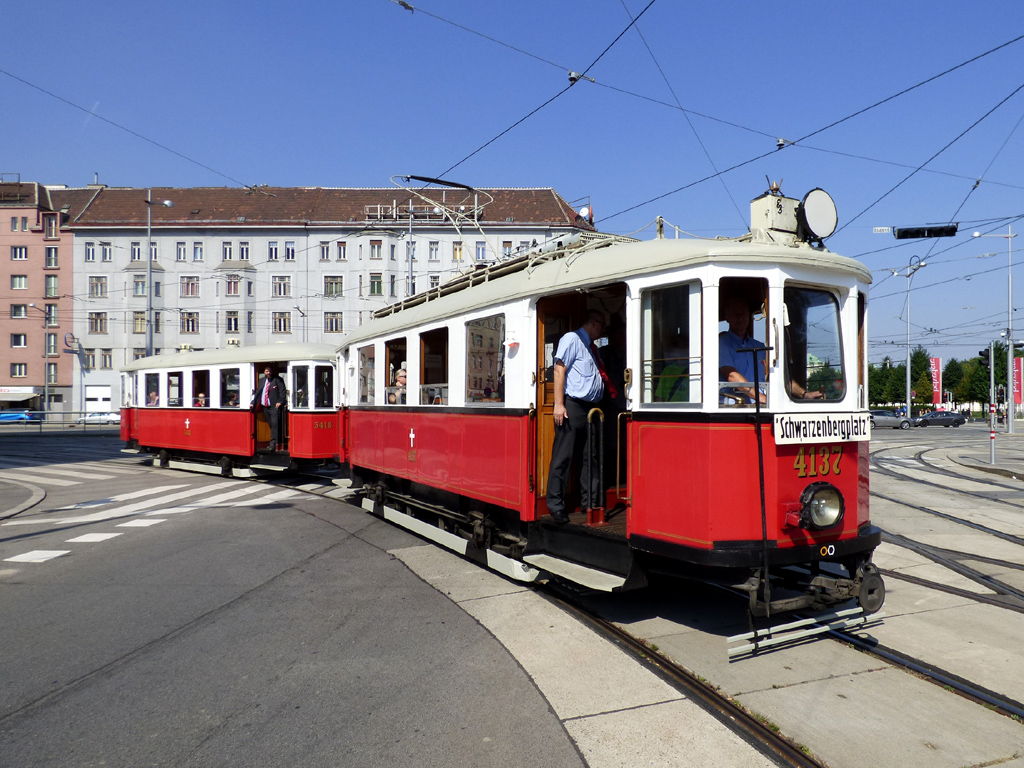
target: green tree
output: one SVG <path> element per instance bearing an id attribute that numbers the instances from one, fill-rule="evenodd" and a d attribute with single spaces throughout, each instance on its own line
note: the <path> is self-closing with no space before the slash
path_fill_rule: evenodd
<path id="1" fill-rule="evenodd" d="M 887 403 L 905 403 L 905 384 L 906 368 L 905 364 L 900 364 L 889 369 L 889 376 L 886 385 L 884 398 Z"/>
<path id="2" fill-rule="evenodd" d="M 919 406 L 923 406 L 932 404 L 933 398 L 933 388 L 931 380 L 930 372 L 926 370 L 918 378 L 914 384 L 913 390 L 916 394 L 913 398 L 913 403 Z"/>
<path id="3" fill-rule="evenodd" d="M 955 393 L 961 382 L 964 377 L 964 368 L 960 361 L 956 358 L 951 358 L 944 367 L 943 372 L 943 389 L 947 391 L 953 392 L 957 402 L 962 402 Z"/>
<path id="4" fill-rule="evenodd" d="M 869 365 L 868 372 L 868 395 L 869 403 L 873 405 L 881 404 L 886 402 L 885 394 L 891 369 L 885 365 L 890 361 L 886 358 L 881 366 Z"/>

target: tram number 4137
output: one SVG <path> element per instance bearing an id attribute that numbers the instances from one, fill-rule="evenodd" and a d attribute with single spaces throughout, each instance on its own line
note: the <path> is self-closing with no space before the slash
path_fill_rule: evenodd
<path id="1" fill-rule="evenodd" d="M 841 471 L 840 461 L 842 456 L 842 445 L 814 445 L 807 447 L 800 447 L 796 456 L 793 467 L 797 471 L 800 478 L 834 475 L 839 475 Z"/>

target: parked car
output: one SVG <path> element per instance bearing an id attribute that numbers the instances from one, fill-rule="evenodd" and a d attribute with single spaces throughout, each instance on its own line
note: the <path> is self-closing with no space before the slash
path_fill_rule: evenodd
<path id="1" fill-rule="evenodd" d="M 918 419 L 918 426 L 924 427 L 931 426 L 958 427 L 967 422 L 967 418 L 963 415 L 959 413 L 950 411 L 936 411 L 922 416 Z"/>
<path id="2" fill-rule="evenodd" d="M 886 410 L 871 410 L 870 415 L 873 428 L 890 427 L 896 429 L 909 429 L 913 423 L 911 419 L 907 417 L 901 416 L 892 411 Z"/>
<path id="3" fill-rule="evenodd" d="M 76 423 L 87 424 L 119 424 L 121 419 L 120 413 L 108 412 L 98 412 L 87 414 L 76 419 Z"/>
<path id="4" fill-rule="evenodd" d="M 5 410 L 0 410 L 0 422 L 26 422 L 36 420 L 33 416 L 31 412 L 26 409 L 9 409 Z"/>

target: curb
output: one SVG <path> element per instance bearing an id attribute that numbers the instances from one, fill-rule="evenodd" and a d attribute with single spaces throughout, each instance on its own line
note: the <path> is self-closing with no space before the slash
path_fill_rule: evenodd
<path id="1" fill-rule="evenodd" d="M 31 494 L 29 499 L 15 507 L 0 513 L 0 520 L 5 520 L 13 517 L 33 507 L 42 501 L 46 496 L 46 491 L 36 486 L 7 478 L 4 478 L 1 482 L 16 485 L 28 489 Z"/>

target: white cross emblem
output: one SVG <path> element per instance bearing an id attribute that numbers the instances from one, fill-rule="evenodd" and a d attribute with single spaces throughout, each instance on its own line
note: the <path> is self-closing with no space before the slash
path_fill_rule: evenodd
<path id="1" fill-rule="evenodd" d="M 190 421 L 187 417 L 184 423 L 184 424 L 187 430 L 188 429 L 190 425 Z"/>
<path id="2" fill-rule="evenodd" d="M 409 435 L 410 443 L 410 449 L 414 448 L 414 441 L 415 437 L 414 430 L 411 427 Z"/>

